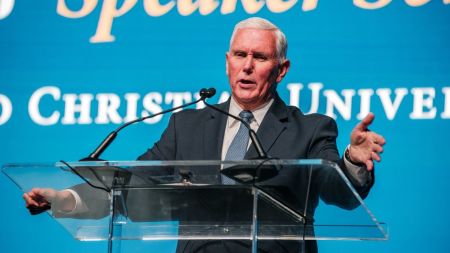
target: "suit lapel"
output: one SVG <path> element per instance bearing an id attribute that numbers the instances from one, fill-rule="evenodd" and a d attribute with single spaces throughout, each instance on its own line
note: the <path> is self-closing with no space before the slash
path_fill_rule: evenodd
<path id="1" fill-rule="evenodd" d="M 222 149 L 225 129 L 227 120 L 227 116 L 221 113 L 209 108 L 209 117 L 204 123 L 203 139 L 204 145 L 204 159 L 211 160 L 221 160 Z M 215 105 L 219 108 L 223 110 L 228 111 L 229 107 L 229 100 L 226 102 L 221 104 Z"/>
<path id="2" fill-rule="evenodd" d="M 284 130 L 287 128 L 287 123 L 286 125 L 288 119 L 287 114 L 287 108 L 284 102 L 277 95 L 272 105 L 265 116 L 257 132 L 257 136 L 259 137 L 262 146 L 265 151 L 269 154 L 271 148 L 275 143 Z M 249 159 L 258 157 L 256 150 L 252 144 L 246 154 L 245 159 Z"/>

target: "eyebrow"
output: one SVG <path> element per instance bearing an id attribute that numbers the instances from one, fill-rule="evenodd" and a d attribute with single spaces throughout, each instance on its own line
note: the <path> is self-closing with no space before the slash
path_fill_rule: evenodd
<path id="1" fill-rule="evenodd" d="M 259 56 L 267 57 L 268 58 L 272 58 L 276 56 L 272 55 L 271 55 L 264 52 L 258 51 L 254 51 L 252 52 L 251 53 L 251 54 L 258 57 Z M 246 50 L 236 49 L 232 49 L 231 51 L 233 54 L 238 53 L 244 53 L 248 55 L 249 54 Z"/>

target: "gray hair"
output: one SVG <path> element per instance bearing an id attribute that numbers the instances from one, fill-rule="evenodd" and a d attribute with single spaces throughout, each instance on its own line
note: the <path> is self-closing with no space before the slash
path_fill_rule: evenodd
<path id="1" fill-rule="evenodd" d="M 272 30 L 276 37 L 276 55 L 280 63 L 286 59 L 287 51 L 287 46 L 288 46 L 286 37 L 282 31 L 275 25 L 269 21 L 265 19 L 257 17 L 252 17 L 241 21 L 235 25 L 230 41 L 230 48 L 236 33 L 238 29 L 250 28 L 257 29 L 268 30 Z"/>

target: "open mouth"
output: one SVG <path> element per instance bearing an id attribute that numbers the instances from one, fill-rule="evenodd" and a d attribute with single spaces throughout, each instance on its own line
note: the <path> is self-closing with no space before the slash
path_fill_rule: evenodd
<path id="1" fill-rule="evenodd" d="M 244 79 L 240 79 L 239 82 L 239 83 L 246 84 L 254 84 L 255 82 L 251 80 Z"/>

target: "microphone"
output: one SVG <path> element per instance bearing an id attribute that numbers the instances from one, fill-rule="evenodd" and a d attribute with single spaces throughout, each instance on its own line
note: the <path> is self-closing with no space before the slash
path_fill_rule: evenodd
<path id="1" fill-rule="evenodd" d="M 200 90 L 200 96 L 202 97 L 204 96 L 205 98 L 209 98 L 213 97 L 216 93 L 216 89 L 214 88 L 210 88 L 208 89 L 204 88 Z"/>
<path id="2" fill-rule="evenodd" d="M 223 110 L 208 103 L 204 99 L 204 104 L 209 107 L 226 115 L 231 117 L 236 120 L 240 121 L 249 131 L 249 135 L 256 150 L 258 154 L 258 158 L 262 159 L 266 159 L 268 158 L 267 154 L 262 147 L 261 143 L 257 135 L 253 129 L 251 129 L 250 125 L 242 119 Z M 213 97 L 216 92 L 215 88 L 211 88 L 207 89 L 203 92 L 206 97 L 208 96 Z"/>
<path id="3" fill-rule="evenodd" d="M 93 152 L 86 157 L 79 161 L 98 161 L 100 156 L 108 147 L 114 140 L 117 136 L 120 131 L 128 126 L 132 124 L 137 123 L 156 116 L 164 114 L 183 108 L 196 104 L 201 101 L 205 102 L 206 98 L 210 98 L 214 96 L 217 91 L 213 88 L 205 89 L 207 88 L 202 88 L 199 93 L 201 97 L 195 101 L 185 104 L 166 110 L 162 111 L 158 113 L 139 118 L 128 122 L 122 125 L 115 130 L 110 133 Z"/>

